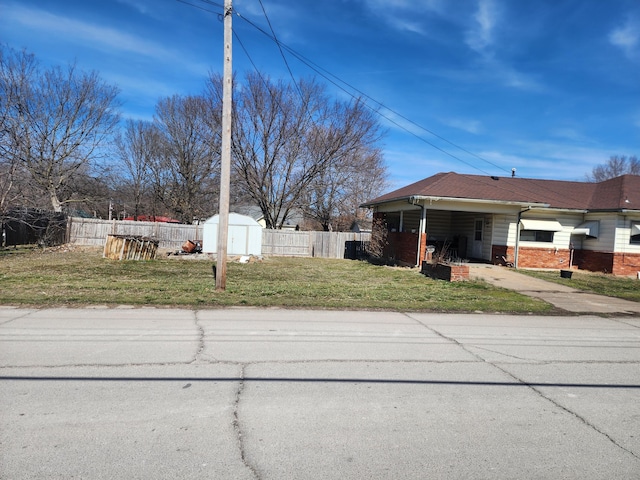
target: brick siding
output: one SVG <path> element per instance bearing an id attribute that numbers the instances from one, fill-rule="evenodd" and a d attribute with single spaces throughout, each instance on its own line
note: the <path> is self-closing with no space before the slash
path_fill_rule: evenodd
<path id="1" fill-rule="evenodd" d="M 400 264 L 412 266 L 416 266 L 417 256 L 418 234 L 403 232 L 388 232 L 387 237 L 387 245 L 385 249 L 385 255 L 396 260 Z"/>
<path id="2" fill-rule="evenodd" d="M 574 250 L 573 268 L 595 272 L 600 272 L 624 276 L 637 274 L 640 270 L 640 254 L 617 253 L 581 250 Z M 570 251 L 566 249 L 542 248 L 520 247 L 518 262 L 518 268 L 549 268 L 568 269 L 570 264 Z M 505 264 L 504 258 L 509 262 L 514 262 L 515 247 L 492 245 L 492 258 L 494 264 Z"/>

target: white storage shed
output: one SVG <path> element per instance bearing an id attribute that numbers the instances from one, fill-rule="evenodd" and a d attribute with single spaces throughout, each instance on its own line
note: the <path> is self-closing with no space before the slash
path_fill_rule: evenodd
<path id="1" fill-rule="evenodd" d="M 227 251 L 228 255 L 261 255 L 262 239 L 262 228 L 258 222 L 251 217 L 230 212 L 229 217 L 228 228 Z M 203 253 L 217 253 L 218 235 L 219 215 L 215 215 L 207 220 L 204 224 L 203 229 Z"/>

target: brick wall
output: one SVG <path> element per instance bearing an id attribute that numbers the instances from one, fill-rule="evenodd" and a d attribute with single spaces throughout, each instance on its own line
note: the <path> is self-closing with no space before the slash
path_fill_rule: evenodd
<path id="1" fill-rule="evenodd" d="M 594 272 L 611 273 L 613 272 L 613 253 L 583 250 L 576 250 L 574 254 L 574 263 L 578 268 Z"/>
<path id="2" fill-rule="evenodd" d="M 595 272 L 610 273 L 617 275 L 636 275 L 640 270 L 640 254 L 617 253 L 581 250 L 574 250 L 573 268 Z M 568 269 L 570 262 L 569 257 L 570 251 L 566 249 L 542 248 L 520 247 L 518 263 L 519 268 L 539 268 Z M 503 257 L 510 262 L 514 261 L 515 247 L 492 245 L 492 258 L 494 264 L 505 264 Z"/>
<path id="3" fill-rule="evenodd" d="M 421 273 L 431 278 L 450 281 L 450 282 L 469 280 L 469 269 L 468 265 L 454 265 L 432 264 L 425 261 L 422 265 Z"/>
<path id="4" fill-rule="evenodd" d="M 564 269 L 569 268 L 570 262 L 570 249 L 542 248 L 520 247 L 518 255 L 518 268 L 539 268 Z"/>
<path id="5" fill-rule="evenodd" d="M 420 252 L 420 256 L 418 264 L 420 265 L 423 261 L 427 259 L 427 250 L 426 252 L 427 246 L 427 235 L 423 234 L 421 238 Z"/>
<path id="6" fill-rule="evenodd" d="M 387 235 L 387 242 L 388 244 L 385 250 L 385 255 L 396 260 L 398 263 L 415 267 L 417 259 L 418 234 L 403 232 L 389 232 Z"/>
<path id="7" fill-rule="evenodd" d="M 518 268 L 547 268 L 551 269 L 560 268 L 569 268 L 570 260 L 570 252 L 568 249 L 544 248 L 520 247 L 518 258 Z M 492 263 L 504 265 L 508 262 L 512 263 L 515 262 L 515 248 L 498 245 L 492 245 Z"/>
<path id="8" fill-rule="evenodd" d="M 614 254 L 613 273 L 617 275 L 638 275 L 638 272 L 640 272 L 640 254 L 617 253 Z"/>

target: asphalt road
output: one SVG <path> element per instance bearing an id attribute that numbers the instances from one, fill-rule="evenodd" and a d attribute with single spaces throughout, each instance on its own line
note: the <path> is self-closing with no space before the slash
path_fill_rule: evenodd
<path id="1" fill-rule="evenodd" d="M 556 317 L 235 309 L 197 311 L 162 309 L 66 309 L 32 310 L 0 307 L 0 477 L 4 479 L 437 479 L 640 479 L 640 318 L 581 316 Z"/>

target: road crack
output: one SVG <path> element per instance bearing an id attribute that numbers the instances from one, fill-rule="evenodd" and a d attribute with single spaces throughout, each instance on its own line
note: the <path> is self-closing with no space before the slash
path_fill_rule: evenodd
<path id="1" fill-rule="evenodd" d="M 509 377 L 527 387 L 536 393 L 541 398 L 549 402 L 556 407 L 577 419 L 583 424 L 604 437 L 618 448 L 628 453 L 636 459 L 640 459 L 640 455 L 622 445 L 607 433 L 599 428 L 584 417 L 543 393 L 539 388 L 521 379 L 507 370 L 497 365 L 490 362 L 486 362 L 499 370 Z"/>
<path id="2" fill-rule="evenodd" d="M 191 360 L 190 364 L 198 363 L 201 359 L 201 355 L 205 348 L 205 332 L 203 327 L 200 323 L 197 311 L 193 311 L 194 322 L 198 333 L 198 343 L 197 348 L 192 360 Z"/>
<path id="3" fill-rule="evenodd" d="M 466 352 L 476 358 L 481 362 L 491 366 L 498 370 L 520 384 L 532 390 L 536 395 L 577 419 L 584 425 L 601 435 L 618 448 L 637 459 L 640 459 L 640 455 L 622 445 L 607 433 L 599 428 L 584 417 L 543 393 L 540 389 L 498 365 L 492 362 L 488 361 L 478 354 L 470 350 L 467 346 L 456 339 L 448 336 L 442 333 L 430 326 L 406 314 L 411 318 L 441 338 L 450 342 L 458 346 Z"/>
<path id="4" fill-rule="evenodd" d="M 239 381 L 234 403 L 233 408 L 233 427 L 236 434 L 237 444 L 242 462 L 246 468 L 250 471 L 254 478 L 258 480 L 261 478 L 256 468 L 248 461 L 245 445 L 243 432 L 239 414 L 240 404 L 245 385 L 245 373 L 246 365 L 241 363 L 241 368 L 239 376 Z"/>

